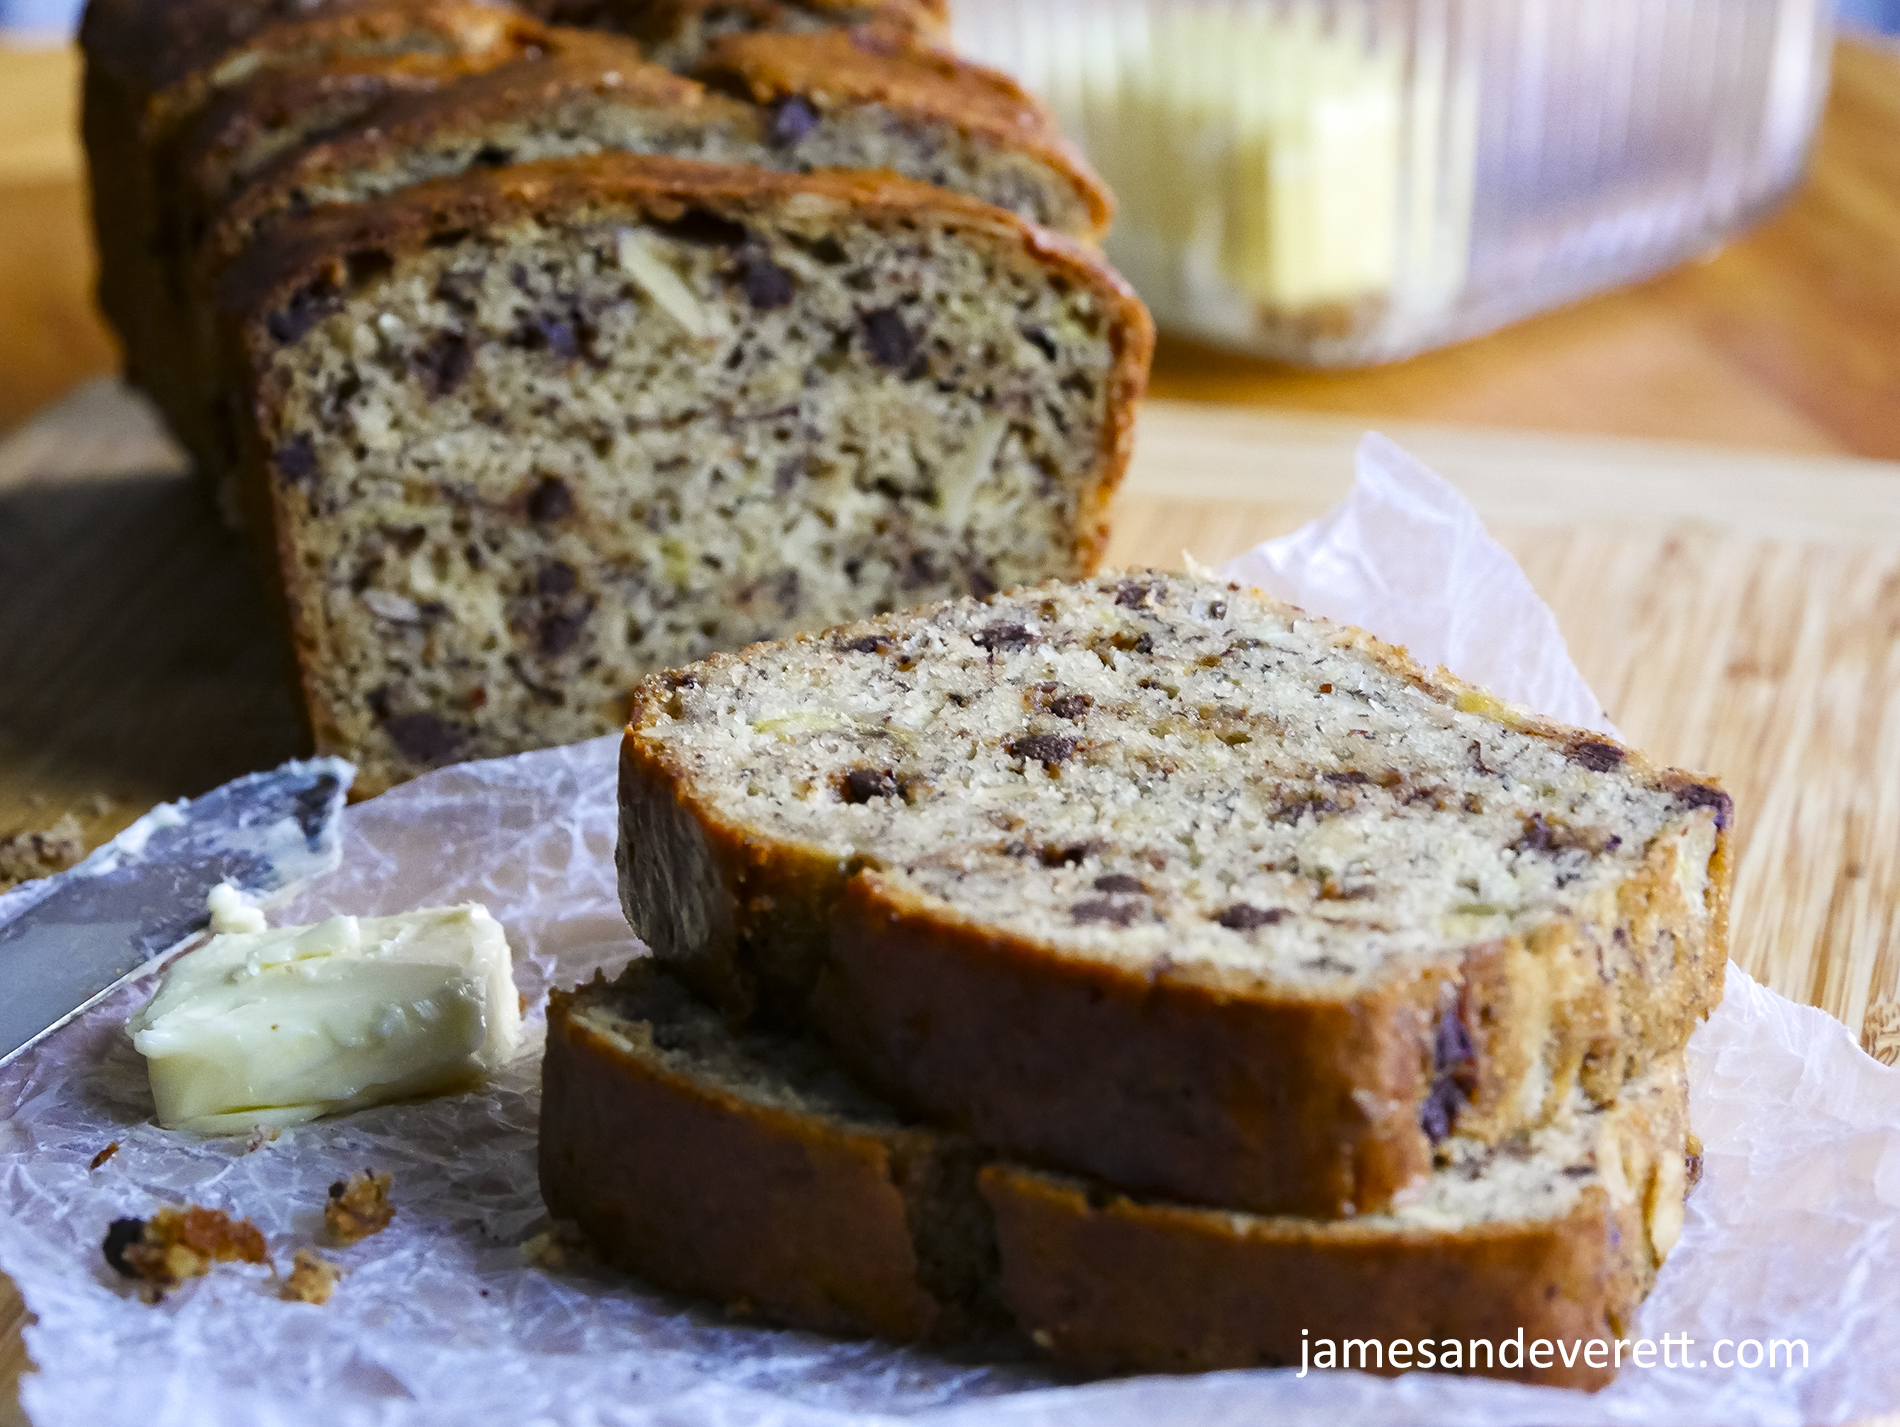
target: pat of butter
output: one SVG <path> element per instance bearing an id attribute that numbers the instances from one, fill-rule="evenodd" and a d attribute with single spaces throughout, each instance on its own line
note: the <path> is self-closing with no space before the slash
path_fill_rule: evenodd
<path id="1" fill-rule="evenodd" d="M 168 968 L 153 999 L 131 1019 L 126 1030 L 146 1063 L 161 1125 L 207 1133 L 237 1133 L 259 1123 L 287 1125 L 411 1095 L 431 1093 L 469 1083 L 508 1060 L 518 1040 L 520 1019 L 509 948 L 500 925 L 478 903 L 377 918 L 338 916 L 316 926 L 221 933 Z"/>

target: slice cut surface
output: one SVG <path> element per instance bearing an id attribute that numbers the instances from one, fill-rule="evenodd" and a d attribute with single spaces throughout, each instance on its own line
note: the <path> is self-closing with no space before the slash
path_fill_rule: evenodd
<path id="1" fill-rule="evenodd" d="M 1397 651 L 1249 592 L 1212 582 L 1143 573 L 1015 592 L 716 659 L 643 688 L 623 760 L 623 892 L 635 930 L 732 1012 L 819 1023 L 863 1075 L 913 1107 L 954 1118 L 999 1147 L 1183 1199 L 1319 1214 L 1376 1210 L 1430 1165 L 1430 1145 L 1451 1127 L 1487 1139 L 1551 1118 L 1580 1079 L 1602 1100 L 1654 1054 L 1675 1050 L 1719 986 L 1725 931 L 1727 795 L 1595 736 L 1538 722 L 1454 681 L 1429 679 Z"/>
<path id="2" fill-rule="evenodd" d="M 1152 334 L 1138 301 L 1092 253 L 996 209 L 884 174 L 780 175 L 743 167 L 604 155 L 469 173 L 283 225 L 224 275 L 238 446 L 248 451 L 249 527 L 272 541 L 320 746 L 349 750 L 370 790 L 434 764 L 581 738 L 617 727 L 638 677 L 717 649 L 924 599 L 1092 568 L 1105 536 L 1105 506 L 1125 464 Z"/>

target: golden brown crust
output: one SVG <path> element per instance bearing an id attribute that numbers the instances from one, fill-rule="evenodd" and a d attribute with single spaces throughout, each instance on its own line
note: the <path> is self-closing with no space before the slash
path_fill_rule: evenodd
<path id="1" fill-rule="evenodd" d="M 1151 976 L 1053 954 L 1043 944 L 957 919 L 868 870 L 848 881 L 830 916 L 830 952 L 811 1007 L 811 1018 L 860 1076 L 916 1111 L 954 1122 L 1005 1154 L 1081 1169 L 1132 1192 L 1163 1194 L 1188 1201 L 1331 1217 L 1380 1206 L 1431 1169 L 1433 1147 L 1419 1128 L 1417 1108 L 1430 1086 L 1432 1017 L 1448 967 L 1430 967 L 1345 999 L 1235 987 L 1187 968 Z"/>
<path id="2" fill-rule="evenodd" d="M 252 238 L 261 220 L 281 212 L 301 184 L 387 156 L 400 156 L 440 133 L 482 121 L 499 122 L 530 117 L 592 95 L 611 95 L 625 103 L 694 111 L 704 108 L 708 96 L 699 84 L 644 62 L 635 43 L 618 36 L 571 30 L 551 30 L 541 53 L 522 62 L 472 67 L 458 82 L 420 92 L 395 93 L 349 128 L 288 153 L 262 171 L 224 210 L 207 242 L 203 261 L 212 265 L 227 260 Z"/>
<path id="3" fill-rule="evenodd" d="M 1683 772 L 1661 771 L 1601 737 L 1530 717 L 1444 675 L 1433 680 L 1401 652 L 1355 630 L 1349 640 L 1432 694 L 1602 760 L 1612 757 L 1685 800 L 1685 824 L 1714 823 L 1707 874 L 1682 866 L 1689 842 L 1660 834 L 1604 913 L 1559 916 L 1528 934 L 1461 948 L 1344 991 L 1303 995 L 1244 976 L 1173 967 L 1156 974 L 1080 962 L 902 891 L 887 877 L 730 821 L 693 800 L 685 770 L 640 736 L 691 671 L 653 677 L 637 691 L 622 757 L 622 838 L 623 900 L 631 923 L 680 974 L 734 1017 L 818 1024 L 870 1084 L 904 1105 L 966 1125 L 998 1149 L 1178 1200 L 1325 1217 L 1380 1211 L 1433 1162 L 1424 1109 L 1440 1075 L 1453 1078 L 1459 1134 L 1492 1143 L 1559 1114 L 1575 1084 L 1611 1104 L 1626 1080 L 1677 1052 L 1720 996 L 1726 962 L 1730 832 L 1726 793 Z M 1476 1052 L 1456 1065 L 1435 1066 L 1440 1019 L 1454 1013 Z M 1690 906 L 1684 877 L 1703 888 L 1703 907 Z"/>
<path id="4" fill-rule="evenodd" d="M 1087 236 L 1099 240 L 1114 216 L 1112 195 L 1075 148 L 1063 139 L 1047 109 L 1007 76 L 919 43 L 914 38 L 866 27 L 801 33 L 765 32 L 728 34 L 711 44 L 698 76 L 739 86 L 761 105 L 798 95 L 821 111 L 849 104 L 880 104 L 937 119 L 1002 145 L 1026 150 L 1067 178 L 1092 223 Z"/>
<path id="5" fill-rule="evenodd" d="M 1094 1373 L 1300 1366 L 1319 1341 L 1376 1340 L 1382 1345 L 1377 1371 L 1397 1373 L 1424 1360 L 1394 1366 L 1383 1359 L 1393 1340 L 1457 1340 L 1465 1356 L 1473 1339 L 1489 1341 L 1491 1368 L 1469 1364 L 1478 1374 L 1573 1388 L 1600 1389 L 1616 1376 L 1612 1366 L 1592 1366 L 1578 1351 L 1578 1340 L 1612 1342 L 1623 1333 L 1653 1278 L 1635 1207 L 1613 1205 L 1602 1187 L 1592 1185 L 1575 1211 L 1561 1220 L 1394 1237 L 1324 1234 L 1310 1221 L 1258 1220 L 1258 1233 L 1235 1227 L 1237 1216 L 1115 1199 L 1096 1209 L 1081 1185 L 999 1163 L 984 1170 L 983 1184 L 1004 1246 L 1004 1297 L 1033 1341 L 1056 1359 Z M 1575 1362 L 1513 1368 L 1495 1364 L 1495 1354 L 1522 1329 L 1526 1340 L 1563 1341 Z"/>
<path id="6" fill-rule="evenodd" d="M 1604 1182 L 1588 1185 L 1572 1210 L 1557 1218 L 1509 1217 L 1458 1226 L 1402 1226 L 1385 1219 L 1328 1222 L 1238 1215 L 1089 1192 L 1088 1185 L 999 1162 L 984 1169 L 980 1185 L 994 1212 L 1003 1268 L 1002 1298 L 1035 1343 L 1060 1360 L 1093 1372 L 1198 1371 L 1269 1366 L 1365 1366 L 1391 1374 L 1425 1364 L 1415 1356 L 1419 1340 L 1433 1340 L 1435 1358 L 1457 1341 L 1463 1370 L 1529 1382 L 1595 1390 L 1615 1378 L 1612 1343 L 1627 1332 L 1681 1223 L 1687 1111 L 1680 1069 L 1642 1101 L 1607 1112 L 1597 1155 Z M 1379 1360 L 1319 1362 L 1319 1342 L 1378 1341 Z M 1386 1359 L 1396 1339 L 1411 1344 L 1401 1364 Z M 1487 1368 L 1471 1350 L 1472 1340 L 1488 1341 Z M 1502 1346 L 1521 1334 L 1525 1344 L 1498 1361 Z M 1539 1338 L 1564 1347 L 1526 1353 Z"/>
<path id="7" fill-rule="evenodd" d="M 926 40 L 948 39 L 948 0 L 530 0 L 523 8 L 558 22 L 613 30 L 633 36 L 668 64 L 694 64 L 711 36 L 726 30 L 777 31 L 832 25 L 870 23 L 892 31 L 913 33 Z"/>
<path id="8" fill-rule="evenodd" d="M 323 64 L 351 55 L 412 53 L 421 55 L 470 57 L 492 53 L 519 54 L 547 33 L 539 23 L 512 10 L 456 0 L 379 0 L 375 3 L 344 5 L 309 17 L 277 22 L 207 56 L 201 63 L 152 92 L 144 107 L 144 131 L 149 138 L 196 111 L 212 91 L 251 79 L 267 71 Z"/>
<path id="9" fill-rule="evenodd" d="M 662 1285 L 788 1324 L 845 1335 L 873 1334 L 904 1342 L 931 1338 L 945 1326 L 943 1305 L 921 1287 L 904 1194 L 894 1179 L 908 1140 L 931 1141 L 930 1132 L 857 1133 L 818 1117 L 770 1107 L 687 1077 L 674 1075 L 572 1015 L 576 998 L 556 992 L 550 1000 L 539 1143 L 540 1180 L 551 1213 L 576 1221 L 607 1260 Z"/>
<path id="10" fill-rule="evenodd" d="M 210 103 L 180 145 L 179 169 L 195 196 L 210 206 L 229 199 L 254 177 L 263 178 L 274 159 L 258 160 L 287 134 L 301 141 L 312 133 L 335 134 L 377 112 L 377 120 L 401 96 L 411 101 L 542 53 L 565 53 L 571 32 L 549 30 L 544 39 L 518 49 L 490 49 L 477 54 L 407 54 L 343 58 L 313 70 L 270 75 L 226 90 Z M 588 44 L 631 45 L 614 37 L 590 35 L 574 36 Z"/>
<path id="11" fill-rule="evenodd" d="M 89 70 L 100 73 L 131 96 L 144 97 L 190 74 L 269 26 L 308 15 L 320 8 L 333 13 L 377 3 L 373 0 L 336 0 L 328 5 L 304 5 L 292 0 L 174 0 L 164 5 L 145 0 L 95 0 L 86 7 L 78 36 Z"/>
<path id="12" fill-rule="evenodd" d="M 737 101 L 641 59 L 638 47 L 624 37 L 557 28 L 548 32 L 537 57 L 522 63 L 473 66 L 462 81 L 396 95 L 346 130 L 283 156 L 236 197 L 222 216 L 209 245 L 211 262 L 230 258 L 253 234 L 261 220 L 282 210 L 302 184 L 413 150 L 439 135 L 483 124 L 524 120 L 595 96 L 632 106 L 676 112 L 682 122 L 730 124 L 739 134 L 764 133 L 766 118 L 757 105 L 788 92 L 807 93 L 818 101 L 827 67 L 807 41 L 826 45 L 833 36 L 753 35 L 725 37 L 747 53 L 778 54 L 783 48 L 808 56 L 811 62 L 789 65 L 770 93 L 753 102 Z M 1066 180 L 1090 226 L 1079 236 L 1098 237 L 1111 216 L 1107 192 L 1039 109 L 1004 77 L 963 65 L 950 65 L 951 78 L 937 82 L 945 61 L 918 46 L 882 43 L 876 50 L 860 49 L 836 31 L 835 39 L 855 58 L 850 84 L 834 90 L 838 102 L 879 102 L 908 115 L 953 125 L 997 148 L 1030 156 Z M 1013 106 L 996 96 L 999 89 L 1011 91 L 1021 103 Z"/>
<path id="13" fill-rule="evenodd" d="M 1152 322 L 1133 290 L 1088 247 L 992 206 L 884 171 L 824 170 L 808 174 L 786 174 L 742 166 L 616 153 L 547 160 L 422 183 L 363 205 L 314 212 L 243 256 L 220 278 L 218 309 L 237 318 L 266 311 L 313 283 L 345 281 L 350 255 L 375 251 L 393 257 L 420 251 L 434 234 L 453 229 L 488 227 L 534 214 L 619 206 L 666 216 L 697 206 L 740 218 L 788 201 L 831 203 L 862 221 L 933 221 L 955 230 L 982 232 L 1015 244 L 1034 260 L 1098 295 L 1118 340 L 1118 362 L 1104 446 L 1119 458 L 1116 481 L 1132 449 L 1134 402 L 1144 391 L 1153 338 Z"/>

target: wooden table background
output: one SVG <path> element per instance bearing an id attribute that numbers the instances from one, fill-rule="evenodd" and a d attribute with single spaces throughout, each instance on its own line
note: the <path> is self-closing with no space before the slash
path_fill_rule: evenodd
<path id="1" fill-rule="evenodd" d="M 1556 612 L 1576 661 L 1626 735 L 1661 759 L 1720 774 L 1737 795 L 1739 854 L 1734 956 L 1780 992 L 1825 1007 L 1892 1059 L 1900 1052 L 1900 1018 L 1880 1003 L 1900 990 L 1900 177 L 1900 56 L 1852 43 L 1842 48 L 1812 177 L 1786 210 L 1714 259 L 1462 347 L 1373 372 L 1318 377 L 1164 340 L 1110 560 L 1177 565 L 1184 550 L 1213 563 L 1317 515 L 1347 487 L 1351 444 L 1370 419 L 1464 488 Z M 235 543 L 200 502 L 175 453 L 140 406 L 109 380 L 115 354 L 87 299 L 91 262 L 70 122 L 75 68 L 68 52 L 0 53 L 0 433 L 0 638 L 0 834 L 76 812 L 97 839 L 151 805 L 297 753 L 294 719 Z M 0 1425 L 20 1420 L 9 1385 L 25 1365 L 19 1300 L 0 1278 Z"/>

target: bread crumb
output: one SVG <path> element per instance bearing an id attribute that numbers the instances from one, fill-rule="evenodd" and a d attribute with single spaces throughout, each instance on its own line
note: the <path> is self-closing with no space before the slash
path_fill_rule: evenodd
<path id="1" fill-rule="evenodd" d="M 185 1279 L 204 1275 L 217 1262 L 239 1261 L 273 1268 L 262 1233 L 248 1220 L 232 1220 L 224 1211 L 195 1206 L 164 1206 L 146 1220 L 128 1218 L 113 1221 L 102 1244 L 105 1258 L 116 1271 L 158 1289 L 174 1287 Z"/>
<path id="2" fill-rule="evenodd" d="M 115 1155 L 120 1146 L 120 1141 L 114 1140 L 109 1143 L 92 1158 L 88 1166 L 89 1171 L 97 1170 Z"/>
<path id="3" fill-rule="evenodd" d="M 312 1249 L 301 1248 L 295 1251 L 293 1269 L 282 1284 L 281 1295 L 284 1299 L 320 1305 L 328 1301 L 342 1273 L 340 1269 L 326 1261 Z"/>
<path id="4" fill-rule="evenodd" d="M 582 1266 L 592 1260 L 592 1250 L 576 1223 L 564 1220 L 554 1220 L 546 1230 L 524 1241 L 520 1246 L 523 1255 L 530 1263 L 547 1271 L 557 1272 Z"/>
<path id="5" fill-rule="evenodd" d="M 74 816 L 67 814 L 46 831 L 22 830 L 0 838 L 0 892 L 24 882 L 66 870 L 76 864 L 86 854 L 81 826 Z"/>
<path id="6" fill-rule="evenodd" d="M 389 1201 L 390 1174 L 376 1175 L 373 1170 L 367 1170 L 331 1184 L 324 1208 L 324 1221 L 332 1243 L 346 1247 L 384 1230 L 393 1218 L 394 1210 Z"/>

